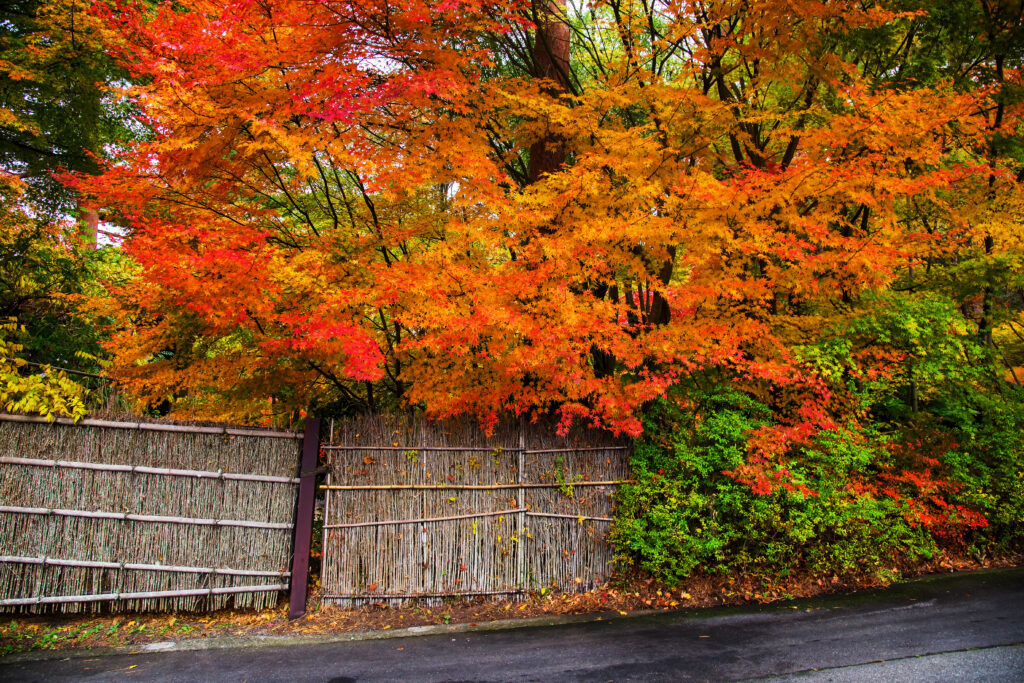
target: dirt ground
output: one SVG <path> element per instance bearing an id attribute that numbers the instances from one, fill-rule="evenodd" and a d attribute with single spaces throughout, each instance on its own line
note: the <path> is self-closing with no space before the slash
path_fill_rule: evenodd
<path id="1" fill-rule="evenodd" d="M 286 599 L 272 609 L 260 611 L 225 610 L 207 614 L 176 613 L 156 614 L 0 615 L 0 656 L 29 651 L 130 646 L 159 641 L 212 638 L 231 636 L 263 636 L 309 634 L 337 634 L 361 631 L 378 631 L 436 624 L 475 624 L 500 620 L 576 614 L 626 614 L 640 610 L 672 610 L 770 602 L 878 587 L 888 583 L 877 577 L 820 576 L 776 580 L 739 576 L 698 576 L 669 591 L 648 580 L 636 579 L 624 585 L 606 586 L 581 594 L 546 589 L 514 601 L 471 600 L 428 606 L 414 604 L 392 608 L 381 603 L 349 610 L 321 603 L 315 590 L 311 596 L 307 615 L 297 620 L 288 621 Z M 1017 555 L 981 561 L 946 556 L 901 572 L 904 578 L 933 573 L 1024 565 L 1024 556 Z"/>

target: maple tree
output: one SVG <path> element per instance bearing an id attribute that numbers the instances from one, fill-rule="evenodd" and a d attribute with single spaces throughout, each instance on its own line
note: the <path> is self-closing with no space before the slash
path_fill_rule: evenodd
<path id="1" fill-rule="evenodd" d="M 970 244 L 981 223 L 969 211 L 1016 220 L 1000 208 L 1017 200 L 1017 188 L 990 152 L 993 129 L 1014 130 L 1019 112 L 992 88 L 964 89 L 938 77 L 929 83 L 886 82 L 916 15 L 889 8 L 841 2 L 673 3 L 375 3 L 237 1 L 105 7 L 124 39 L 122 58 L 146 84 L 133 92 L 154 137 L 131 147 L 92 190 L 99 205 L 118 209 L 133 230 L 125 248 L 140 264 L 142 278 L 121 302 L 128 324 L 113 345 L 122 377 L 152 401 L 171 395 L 275 396 L 284 405 L 303 406 L 319 385 L 359 410 L 395 398 L 423 404 L 434 415 L 473 411 L 487 422 L 502 412 L 558 407 L 566 420 L 585 419 L 636 434 L 636 409 L 682 379 L 713 368 L 772 395 L 791 413 L 786 430 L 763 438 L 777 445 L 830 425 L 830 389 L 798 353 L 866 291 L 888 286 L 921 259 L 941 259 Z M 979 115 L 998 99 L 999 126 Z M 1001 78 L 1018 79 L 1016 62 Z"/>

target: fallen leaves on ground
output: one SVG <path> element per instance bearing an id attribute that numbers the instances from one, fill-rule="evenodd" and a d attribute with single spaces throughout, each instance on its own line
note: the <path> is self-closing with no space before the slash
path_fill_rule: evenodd
<path id="1" fill-rule="evenodd" d="M 773 602 L 885 585 L 878 577 L 808 576 L 770 581 L 765 577 L 735 576 L 695 576 L 680 586 L 669 589 L 650 580 L 638 579 L 621 586 L 608 585 L 583 593 L 564 593 L 552 587 L 521 600 L 487 601 L 483 599 L 441 602 L 433 605 L 415 604 L 396 607 L 380 602 L 350 609 L 321 604 L 318 595 L 311 595 L 309 613 L 300 619 L 289 622 L 286 598 L 275 608 L 261 611 L 223 610 L 215 613 L 34 615 L 8 615 L 0 619 L 0 656 L 26 651 L 133 646 L 154 642 L 203 638 L 344 633 L 362 631 L 378 631 L 428 625 L 477 624 L 492 621 L 578 614 L 603 614 L 612 619 L 638 611 L 686 609 Z M 902 571 L 905 578 L 928 573 L 1023 565 L 1022 555 L 976 562 L 965 558 L 942 556 L 925 565 Z"/>

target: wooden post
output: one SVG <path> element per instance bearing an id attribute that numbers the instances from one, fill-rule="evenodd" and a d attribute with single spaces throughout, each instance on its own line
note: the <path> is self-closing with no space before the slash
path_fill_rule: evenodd
<path id="1" fill-rule="evenodd" d="M 520 511 L 517 515 L 518 528 L 516 532 L 518 538 L 517 547 L 517 562 L 519 566 L 519 588 L 527 590 L 529 581 L 529 568 L 527 564 L 526 544 L 527 534 L 527 519 L 525 515 L 525 500 L 524 477 L 525 469 L 526 437 L 525 433 L 526 425 L 525 418 L 519 418 L 519 435 L 517 467 L 517 507 Z"/>
<path id="2" fill-rule="evenodd" d="M 316 489 L 317 463 L 320 441 L 320 418 L 309 417 L 307 421 L 303 439 L 299 491 L 295 521 L 289 613 L 289 619 L 295 619 L 305 615 L 315 493 Z"/>

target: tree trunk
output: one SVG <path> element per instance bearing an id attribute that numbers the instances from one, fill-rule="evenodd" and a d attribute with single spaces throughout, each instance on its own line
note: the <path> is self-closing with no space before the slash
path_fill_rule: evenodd
<path id="1" fill-rule="evenodd" d="M 99 215 L 97 211 L 93 209 L 84 209 L 81 214 L 82 244 L 83 248 L 94 250 L 98 249 L 99 229 Z"/>
<path id="2" fill-rule="evenodd" d="M 569 60 L 570 52 L 569 27 L 566 21 L 566 0 L 534 0 L 534 16 L 537 27 L 532 56 L 536 77 L 548 81 L 544 89 L 547 94 L 553 97 L 569 92 Z M 566 153 L 564 142 L 556 135 L 550 133 L 531 144 L 528 173 L 530 183 L 536 182 L 545 174 L 557 171 L 565 161 Z"/>

